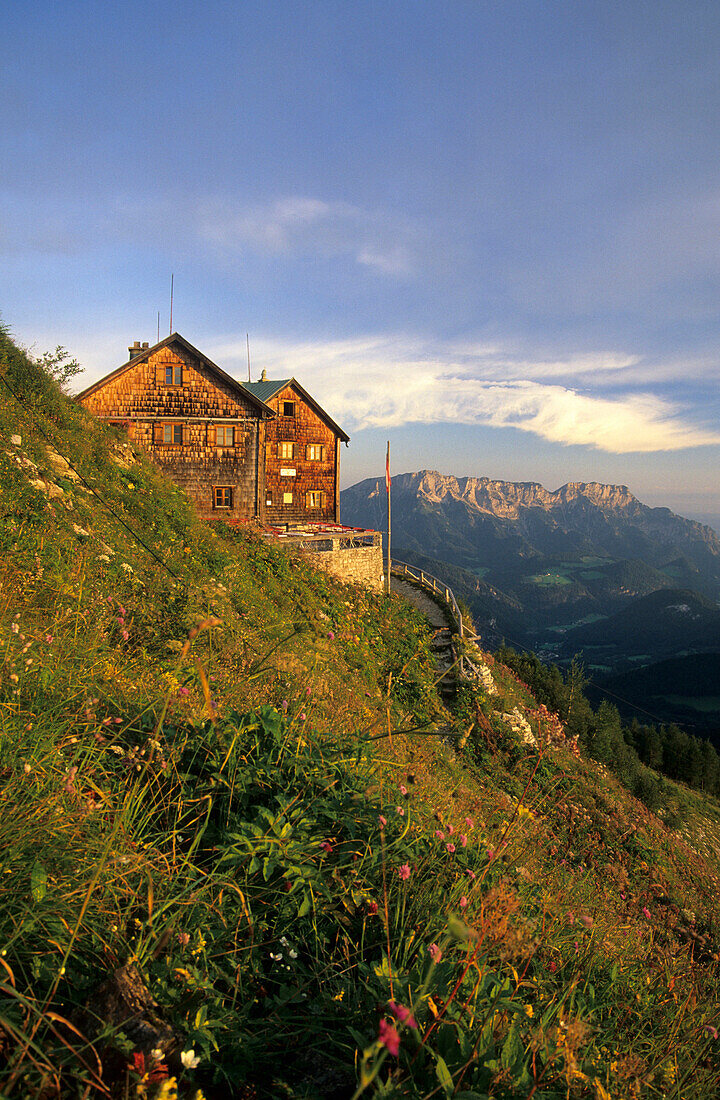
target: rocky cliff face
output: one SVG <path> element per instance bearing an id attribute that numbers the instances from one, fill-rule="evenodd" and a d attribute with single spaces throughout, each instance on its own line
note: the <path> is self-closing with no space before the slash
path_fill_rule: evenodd
<path id="1" fill-rule="evenodd" d="M 711 528 L 676 515 L 666 508 L 652 508 L 639 501 L 626 486 L 597 483 L 569 482 L 553 492 L 534 482 L 510 482 L 471 477 L 459 478 L 425 470 L 398 475 L 393 478 L 393 501 L 405 508 L 410 501 L 445 507 L 453 503 L 462 504 L 474 512 L 509 521 L 522 520 L 524 510 L 535 509 L 543 511 L 561 526 L 572 528 L 573 524 L 568 518 L 568 508 L 588 516 L 595 511 L 610 523 L 623 522 L 639 525 L 660 542 L 698 540 L 720 556 L 720 539 Z M 342 497 L 347 522 L 351 522 L 365 502 L 384 503 L 385 491 L 384 480 L 368 479 L 344 491 Z"/>

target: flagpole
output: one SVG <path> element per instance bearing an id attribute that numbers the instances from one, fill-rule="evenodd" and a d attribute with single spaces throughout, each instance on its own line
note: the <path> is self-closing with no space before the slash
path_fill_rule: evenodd
<path id="1" fill-rule="evenodd" d="M 391 488 L 390 467 L 389 463 L 390 455 L 390 444 L 388 440 L 387 446 L 386 461 L 386 479 L 387 501 L 387 553 L 386 576 L 386 594 L 390 595 L 391 549 Z"/>

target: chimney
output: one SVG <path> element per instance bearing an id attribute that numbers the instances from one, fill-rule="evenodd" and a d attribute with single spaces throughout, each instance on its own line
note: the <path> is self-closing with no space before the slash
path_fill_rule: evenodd
<path id="1" fill-rule="evenodd" d="M 141 346 L 140 341 L 136 340 L 133 345 L 128 347 L 129 356 L 129 360 L 133 359 L 133 358 L 139 354 L 141 350 Z"/>
<path id="2" fill-rule="evenodd" d="M 263 369 L 262 372 L 260 379 L 261 382 L 265 382 L 268 380 L 267 377 L 267 373 L 265 369 Z"/>
<path id="3" fill-rule="evenodd" d="M 143 351 L 148 349 L 149 348 L 149 344 L 147 341 L 142 343 L 142 349 Z"/>

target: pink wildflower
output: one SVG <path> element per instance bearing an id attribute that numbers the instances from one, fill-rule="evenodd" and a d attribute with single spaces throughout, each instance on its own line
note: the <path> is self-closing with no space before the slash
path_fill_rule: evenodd
<path id="1" fill-rule="evenodd" d="M 464 834 L 460 834 L 459 839 L 460 843 L 463 848 L 467 847 L 468 841 L 468 837 Z"/>
<path id="2" fill-rule="evenodd" d="M 442 957 L 442 951 L 436 943 L 432 943 L 427 949 L 429 954 L 431 958 L 435 964 L 439 963 Z"/>
<path id="3" fill-rule="evenodd" d="M 408 792 L 407 787 L 401 784 L 399 788 L 400 792 L 403 796 L 407 796 Z"/>
<path id="4" fill-rule="evenodd" d="M 298 716 L 300 721 L 305 721 L 306 719 L 306 713 L 305 711 L 301 711 Z"/>
<path id="5" fill-rule="evenodd" d="M 332 640 L 335 638 L 335 635 L 333 631 L 329 631 L 331 632 L 328 632 L 328 637 L 331 641 Z"/>
<path id="6" fill-rule="evenodd" d="M 388 1004 L 391 1011 L 401 1023 L 405 1024 L 410 1027 L 417 1028 L 417 1024 L 409 1008 L 397 1003 L 393 1000 L 389 1000 Z"/>
<path id="7" fill-rule="evenodd" d="M 405 881 L 409 879 L 411 872 L 409 864 L 406 863 L 399 866 L 397 870 L 398 875 L 401 880 Z"/>
<path id="8" fill-rule="evenodd" d="M 387 820 L 383 815 L 379 815 L 378 820 L 381 827 L 382 828 L 384 828 L 387 824 Z"/>
<path id="9" fill-rule="evenodd" d="M 557 969 L 557 964 L 555 960 L 552 960 L 549 965 L 549 970 L 554 973 Z"/>
<path id="10" fill-rule="evenodd" d="M 320 848 L 327 853 L 333 852 L 333 846 L 329 841 L 325 840 L 319 843 Z"/>
<path id="11" fill-rule="evenodd" d="M 404 808 L 398 806 L 397 808 L 396 806 L 396 811 L 400 816 L 404 816 L 405 812 Z"/>
<path id="12" fill-rule="evenodd" d="M 446 843 L 446 848 L 449 853 L 455 853 L 456 849 L 456 846 L 452 843 Z"/>
<path id="13" fill-rule="evenodd" d="M 368 915 L 377 915 L 379 909 L 377 901 L 368 901 L 366 906 Z"/>
<path id="14" fill-rule="evenodd" d="M 466 908 L 468 904 L 468 899 L 467 897 L 463 895 L 459 900 L 459 904 L 460 908 Z"/>
<path id="15" fill-rule="evenodd" d="M 440 840 L 444 840 L 445 839 L 445 835 L 443 831 L 439 829 L 438 829 L 434 831 L 434 836 Z"/>
<path id="16" fill-rule="evenodd" d="M 579 918 L 585 926 L 589 928 L 593 923 L 593 918 L 587 915 L 584 915 Z"/>
<path id="17" fill-rule="evenodd" d="M 122 637 L 126 642 L 129 638 L 129 632 L 125 629 L 124 628 L 121 632 Z"/>
<path id="18" fill-rule="evenodd" d="M 470 878 L 470 879 L 474 881 L 476 880 L 476 876 L 475 872 L 470 869 L 466 869 L 466 873 Z"/>
<path id="19" fill-rule="evenodd" d="M 382 1045 L 386 1047 L 391 1056 L 397 1057 L 399 1053 L 400 1043 L 400 1037 L 393 1023 L 390 1023 L 384 1019 L 381 1019 L 379 1025 L 379 1040 Z"/>
<path id="20" fill-rule="evenodd" d="M 53 639 L 53 635 L 49 634 L 45 635 L 45 639 L 48 644 L 52 643 Z"/>
<path id="21" fill-rule="evenodd" d="M 185 687 L 181 687 L 178 691 L 178 695 L 186 696 L 190 694 L 189 688 Z"/>
<path id="22" fill-rule="evenodd" d="M 455 830 L 454 831 L 454 827 L 451 823 L 447 826 L 447 830 L 449 834 L 453 834 Z"/>
<path id="23" fill-rule="evenodd" d="M 495 855 L 495 850 L 496 849 L 491 848 L 487 849 L 487 856 L 488 860 L 492 861 Z"/>
<path id="24" fill-rule="evenodd" d="M 472 818 L 468 817 L 465 818 L 465 823 L 468 829 L 470 830 L 474 828 L 474 823 Z"/>
<path id="25" fill-rule="evenodd" d="M 651 917 L 651 914 L 649 909 L 645 905 L 642 909 L 642 911 L 644 915 L 648 921 Z"/>

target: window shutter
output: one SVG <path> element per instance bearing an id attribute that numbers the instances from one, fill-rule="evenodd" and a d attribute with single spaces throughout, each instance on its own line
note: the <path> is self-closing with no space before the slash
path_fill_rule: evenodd
<path id="1" fill-rule="evenodd" d="M 160 362 L 156 363 L 155 371 L 156 383 L 159 385 L 165 385 L 165 364 Z"/>
<path id="2" fill-rule="evenodd" d="M 156 422 L 153 426 L 153 442 L 156 444 L 161 444 L 163 441 L 163 427 L 162 423 Z"/>
<path id="3" fill-rule="evenodd" d="M 324 510 L 326 506 L 326 495 L 325 491 L 322 491 L 320 495 L 320 499 L 321 509 Z"/>
<path id="4" fill-rule="evenodd" d="M 305 494 L 305 506 L 308 510 L 311 506 L 311 494 L 308 490 Z"/>
<path id="5" fill-rule="evenodd" d="M 322 445 L 321 448 L 320 453 L 321 461 L 325 462 L 326 456 L 326 449 L 325 445 Z"/>
<path id="6" fill-rule="evenodd" d="M 208 445 L 212 446 L 216 445 L 217 441 L 217 427 L 211 423 L 208 427 L 208 431 L 207 438 Z"/>

